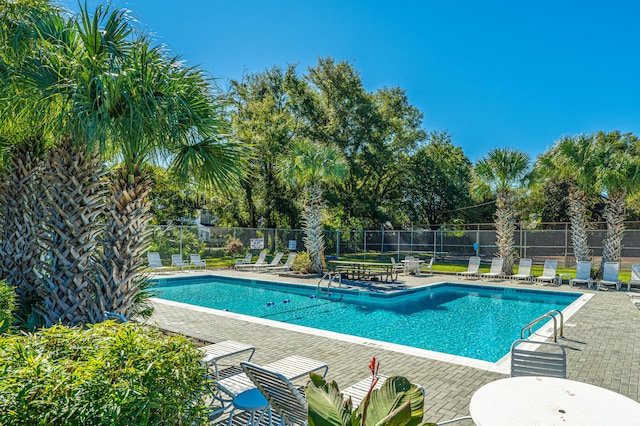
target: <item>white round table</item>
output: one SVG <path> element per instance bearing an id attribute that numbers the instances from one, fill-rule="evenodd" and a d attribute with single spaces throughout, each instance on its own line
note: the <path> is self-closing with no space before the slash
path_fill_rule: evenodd
<path id="1" fill-rule="evenodd" d="M 571 380 L 545 377 L 514 377 L 495 381 L 483 386 L 474 393 L 470 402 L 470 414 L 477 426 L 508 426 L 525 425 L 529 426 L 572 425 L 599 425 L 636 426 L 640 425 L 640 404 L 630 398 L 603 388 Z"/>

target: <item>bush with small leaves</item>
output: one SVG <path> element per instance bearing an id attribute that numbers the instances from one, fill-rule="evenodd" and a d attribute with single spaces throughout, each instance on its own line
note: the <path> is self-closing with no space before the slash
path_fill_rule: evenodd
<path id="1" fill-rule="evenodd" d="M 0 424 L 23 425 L 188 425 L 205 424 L 209 413 L 205 403 L 208 386 L 205 367 L 200 364 L 201 353 L 185 338 L 178 336 L 167 336 L 155 329 L 130 322 L 121 324 L 108 321 L 85 329 L 56 326 L 27 335 L 0 336 L 0 409 Z"/>
<path id="2" fill-rule="evenodd" d="M 295 259 L 292 263 L 292 270 L 296 272 L 303 273 L 311 273 L 313 268 L 313 263 L 308 253 L 306 252 L 298 252 Z"/>
<path id="3" fill-rule="evenodd" d="M 13 287 L 9 286 L 5 281 L 0 281 L 0 333 L 5 333 L 14 322 L 14 314 L 16 295 Z"/>

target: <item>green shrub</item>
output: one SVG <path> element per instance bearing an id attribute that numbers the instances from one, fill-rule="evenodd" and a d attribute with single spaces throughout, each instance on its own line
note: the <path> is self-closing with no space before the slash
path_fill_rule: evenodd
<path id="1" fill-rule="evenodd" d="M 292 263 L 292 270 L 296 272 L 305 273 L 311 273 L 313 269 L 313 264 L 309 255 L 307 252 L 298 252 L 295 259 Z"/>
<path id="2" fill-rule="evenodd" d="M 204 392 L 208 386 L 205 377 L 206 370 L 199 362 L 201 355 L 197 349 L 183 337 L 167 336 L 154 329 L 133 323 L 118 324 L 110 321 L 83 329 L 57 326 L 31 334 L 0 337 L 0 402 L 0 424 L 25 425 L 159 425 L 205 424 L 208 416 Z"/>
<path id="3" fill-rule="evenodd" d="M 225 250 L 230 254 L 228 255 L 234 256 L 242 252 L 243 252 L 244 245 L 243 245 L 242 241 L 236 238 L 230 237 L 225 248 Z"/>
<path id="4" fill-rule="evenodd" d="M 5 333 L 14 321 L 14 313 L 16 297 L 14 288 L 10 286 L 4 280 L 0 282 L 0 333 Z"/>

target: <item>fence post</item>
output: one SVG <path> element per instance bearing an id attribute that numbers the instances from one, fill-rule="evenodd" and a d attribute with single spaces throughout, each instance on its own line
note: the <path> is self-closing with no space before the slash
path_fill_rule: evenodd
<path id="1" fill-rule="evenodd" d="M 398 262 L 400 259 L 400 235 L 401 231 L 399 229 L 397 232 L 397 251 L 398 249 L 397 257 Z"/>
<path id="2" fill-rule="evenodd" d="M 180 255 L 182 259 L 183 247 L 183 227 L 181 226 L 179 226 L 180 234 Z"/>
<path id="3" fill-rule="evenodd" d="M 336 246 L 336 256 L 339 257 L 340 253 L 340 229 L 337 229 Z"/>
<path id="4" fill-rule="evenodd" d="M 413 253 L 414 237 L 414 232 L 413 228 L 411 228 L 410 233 L 410 255 L 414 254 Z M 398 260 L 400 260 L 399 258 Z"/>
<path id="5" fill-rule="evenodd" d="M 365 230 L 363 230 L 363 248 L 364 260 L 366 260 L 367 246 L 367 242 L 366 235 L 367 231 Z"/>
<path id="6" fill-rule="evenodd" d="M 384 248 L 385 236 L 385 232 L 384 224 L 381 229 L 381 251 L 380 249 L 381 254 L 384 253 Z"/>

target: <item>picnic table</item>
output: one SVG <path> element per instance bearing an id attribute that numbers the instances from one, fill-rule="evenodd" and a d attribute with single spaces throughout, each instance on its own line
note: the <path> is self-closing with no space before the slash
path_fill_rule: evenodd
<path id="1" fill-rule="evenodd" d="M 392 263 L 376 262 L 370 262 L 339 260 L 331 260 L 327 263 L 336 271 L 346 275 L 348 279 L 355 280 L 365 280 L 382 279 L 384 276 L 384 282 L 393 282 L 397 280 L 398 276 L 398 272 Z"/>

